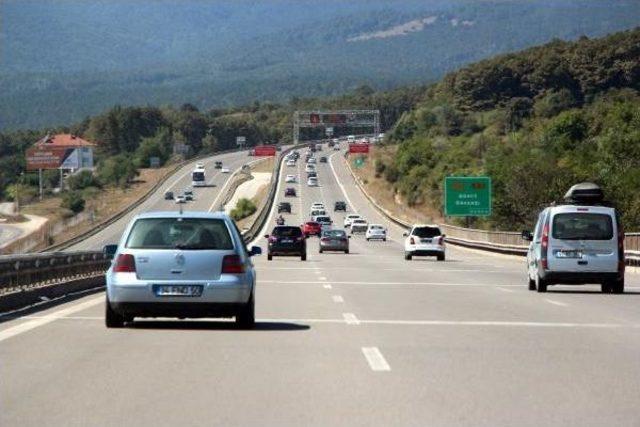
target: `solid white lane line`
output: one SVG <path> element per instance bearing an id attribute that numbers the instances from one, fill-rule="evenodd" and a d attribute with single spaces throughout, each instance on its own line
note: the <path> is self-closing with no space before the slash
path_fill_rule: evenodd
<path id="1" fill-rule="evenodd" d="M 564 307 L 568 306 L 568 304 L 549 299 L 545 299 L 545 301 L 551 304 Z"/>
<path id="2" fill-rule="evenodd" d="M 356 285 L 393 285 L 424 286 L 440 286 L 463 287 L 493 287 L 497 286 L 506 287 L 519 287 L 522 285 L 501 285 L 493 284 L 471 283 L 457 283 L 435 282 L 360 282 L 332 281 L 333 284 Z M 259 280 L 259 283 L 288 284 L 321 284 L 324 282 L 318 281 L 299 281 L 263 280 Z"/>
<path id="3" fill-rule="evenodd" d="M 324 283 L 323 288 L 328 289 L 332 289 L 332 285 L 330 284 L 325 284 Z"/>
<path id="4" fill-rule="evenodd" d="M 54 312 L 50 314 L 17 325 L 0 331 L 0 342 L 49 323 L 69 315 L 89 308 L 99 304 L 104 303 L 105 299 L 104 295 L 88 300 Z"/>
<path id="5" fill-rule="evenodd" d="M 496 289 L 501 291 L 511 293 L 515 291 L 513 290 L 508 288 L 500 287 L 500 286 L 496 288 Z"/>
<path id="6" fill-rule="evenodd" d="M 390 366 L 380 351 L 377 347 L 362 347 L 361 350 L 367 361 L 369 365 L 372 370 L 377 372 L 384 371 L 389 371 L 391 370 Z"/>
<path id="7" fill-rule="evenodd" d="M 343 297 L 339 295 L 333 295 L 332 298 L 334 302 L 339 303 L 343 303 L 344 301 Z"/>
<path id="8" fill-rule="evenodd" d="M 349 325 L 359 325 L 360 323 L 359 319 L 352 313 L 343 313 L 344 322 Z"/>
<path id="9" fill-rule="evenodd" d="M 332 161 L 334 156 L 338 154 L 341 154 L 341 151 L 333 154 L 329 157 L 329 164 L 335 179 L 342 192 L 352 211 L 355 211 L 355 207 L 351 200 L 350 199 L 345 189 L 336 172 Z"/>

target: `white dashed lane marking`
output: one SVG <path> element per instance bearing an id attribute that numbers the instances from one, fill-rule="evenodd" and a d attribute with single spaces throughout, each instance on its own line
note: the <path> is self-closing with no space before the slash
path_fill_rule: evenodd
<path id="1" fill-rule="evenodd" d="M 362 352 L 366 359 L 369 365 L 372 370 L 377 372 L 390 371 L 391 367 L 390 366 L 380 351 L 377 347 L 362 347 Z"/>

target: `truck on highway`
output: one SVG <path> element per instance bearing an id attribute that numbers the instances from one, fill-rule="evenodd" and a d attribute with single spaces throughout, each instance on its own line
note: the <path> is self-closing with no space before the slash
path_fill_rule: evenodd
<path id="1" fill-rule="evenodd" d="M 192 186 L 195 187 L 201 187 L 206 185 L 206 173 L 204 167 L 196 167 L 192 172 Z"/>

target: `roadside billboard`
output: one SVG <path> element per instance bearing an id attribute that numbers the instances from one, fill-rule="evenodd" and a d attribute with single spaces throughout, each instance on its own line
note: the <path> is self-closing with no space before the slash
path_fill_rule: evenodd
<path id="1" fill-rule="evenodd" d="M 275 156 L 276 154 L 276 146 L 272 145 L 261 145 L 263 146 L 258 146 L 254 147 L 254 155 L 257 156 Z"/>
<path id="2" fill-rule="evenodd" d="M 351 143 L 353 144 L 349 144 L 349 153 L 355 153 L 368 154 L 369 152 L 369 144 L 355 143 Z"/>
<path id="3" fill-rule="evenodd" d="M 445 216 L 490 216 L 492 208 L 492 187 L 490 177 L 464 177 L 450 176 L 445 178 L 444 187 L 444 199 Z"/>
<path id="4" fill-rule="evenodd" d="M 74 150 L 74 148 L 66 147 L 57 147 L 35 146 L 26 150 L 26 166 L 27 170 L 52 169 L 58 169 Z"/>

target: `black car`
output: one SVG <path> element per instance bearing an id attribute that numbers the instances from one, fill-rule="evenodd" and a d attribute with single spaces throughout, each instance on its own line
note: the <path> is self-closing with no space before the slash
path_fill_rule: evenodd
<path id="1" fill-rule="evenodd" d="M 214 168 L 217 169 L 221 169 L 223 165 L 224 164 L 220 161 L 216 161 L 215 164 Z"/>
<path id="2" fill-rule="evenodd" d="M 166 200 L 172 200 L 174 199 L 174 195 L 172 191 L 167 191 L 166 193 L 165 191 L 164 198 Z"/>
<path id="3" fill-rule="evenodd" d="M 327 157 L 323 156 L 321 158 L 320 156 L 320 160 L 319 158 L 320 163 L 327 163 Z"/>
<path id="4" fill-rule="evenodd" d="M 308 178 L 312 177 L 316 177 L 317 179 L 317 172 L 313 171 L 309 171 L 311 172 L 307 172 L 307 176 Z"/>
<path id="5" fill-rule="evenodd" d="M 283 212 L 290 213 L 291 213 L 291 204 L 288 202 L 281 202 L 278 204 L 277 211 L 279 213 Z"/>
<path id="6" fill-rule="evenodd" d="M 284 192 L 285 197 L 296 197 L 296 193 L 295 188 L 291 187 L 289 187 L 285 189 L 285 194 Z"/>
<path id="7" fill-rule="evenodd" d="M 346 213 L 347 207 L 346 202 L 342 201 L 336 201 L 334 205 L 334 211 L 345 211 Z"/>
<path id="8" fill-rule="evenodd" d="M 267 259 L 272 260 L 273 255 L 280 256 L 300 256 L 302 261 L 306 261 L 306 239 L 300 227 L 294 226 L 276 226 L 270 235 L 264 235 L 268 240 L 268 252 Z"/>

